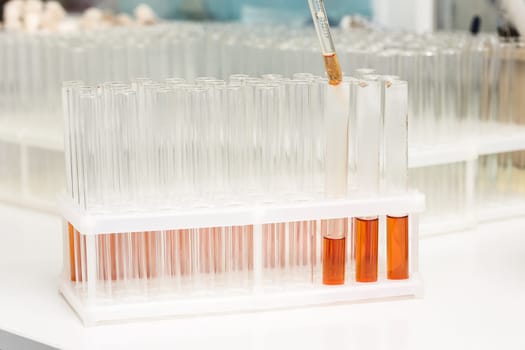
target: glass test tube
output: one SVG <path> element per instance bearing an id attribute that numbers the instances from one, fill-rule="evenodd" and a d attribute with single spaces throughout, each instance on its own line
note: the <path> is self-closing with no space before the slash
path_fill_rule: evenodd
<path id="1" fill-rule="evenodd" d="M 321 220 L 321 233 L 323 237 L 322 249 L 323 265 L 323 284 L 328 285 L 340 285 L 345 283 L 345 268 L 346 246 L 346 241 L 348 221 L 347 219 L 332 219 L 330 220 Z"/>
<path id="2" fill-rule="evenodd" d="M 515 77 L 513 86 L 512 101 L 512 118 L 513 122 L 519 125 L 525 125 L 525 99 L 522 98 L 525 91 L 525 42 L 518 42 L 514 50 L 514 67 Z M 524 183 L 520 180 L 522 175 L 518 175 L 525 166 L 525 152 L 512 152 L 513 167 L 515 182 L 517 184 Z M 521 191 L 518 187 L 517 189 Z"/>
<path id="3" fill-rule="evenodd" d="M 381 122 L 381 88 L 380 81 L 376 79 L 360 80 L 357 86 L 356 97 L 356 162 L 358 191 L 366 196 L 377 195 L 379 190 L 380 172 L 380 140 L 382 127 Z M 378 216 L 355 218 L 354 226 L 356 270 L 356 282 L 373 282 L 377 280 L 378 262 Z"/>
<path id="4" fill-rule="evenodd" d="M 344 83 L 337 86 L 326 86 L 325 124 L 326 145 L 325 154 L 325 193 L 327 197 L 335 198 L 345 196 L 347 192 L 348 160 L 348 132 L 350 87 L 348 83 Z M 323 237 L 323 283 L 329 285 L 344 284 L 346 247 L 346 219 L 324 220 L 321 225 L 321 233 Z"/>
<path id="5" fill-rule="evenodd" d="M 457 124 L 455 122 L 459 119 L 461 103 L 461 52 L 457 49 L 447 49 L 441 51 L 440 71 L 444 76 L 444 81 L 441 86 L 442 92 L 441 107 L 442 117 L 441 122 L 438 126 L 438 136 L 450 136 L 451 132 L 455 133 L 459 129 Z"/>
<path id="6" fill-rule="evenodd" d="M 407 123 L 408 101 L 408 89 L 406 81 L 392 80 L 384 80 L 383 84 L 384 88 L 384 138 L 383 159 L 385 192 L 389 194 L 406 193 L 407 189 L 408 150 L 408 134 Z M 387 217 L 387 279 L 407 279 L 409 275 L 408 240 L 408 215 L 404 213 L 390 213 Z"/>
<path id="7" fill-rule="evenodd" d="M 342 74 L 341 70 L 335 49 L 330 31 L 330 28 L 325 8 L 322 0 L 308 0 L 309 5 L 313 20 L 321 47 L 325 64 L 326 71 L 331 85 L 338 85 L 342 80 Z"/>

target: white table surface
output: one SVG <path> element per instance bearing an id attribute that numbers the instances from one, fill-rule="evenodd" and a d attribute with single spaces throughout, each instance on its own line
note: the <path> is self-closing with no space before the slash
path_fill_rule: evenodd
<path id="1" fill-rule="evenodd" d="M 421 244 L 421 269 L 425 282 L 425 295 L 423 299 L 410 299 L 266 312 L 136 322 L 85 328 L 57 291 L 57 280 L 61 268 L 62 252 L 61 225 L 58 218 L 0 204 L 0 329 L 63 349 L 182 349 L 186 348 L 229 349 L 393 349 L 525 349 L 525 218 L 483 225 L 472 231 L 422 239 Z"/>

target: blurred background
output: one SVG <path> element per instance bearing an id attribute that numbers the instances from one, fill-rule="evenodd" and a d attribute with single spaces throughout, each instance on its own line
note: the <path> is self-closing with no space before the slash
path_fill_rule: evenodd
<path id="1" fill-rule="evenodd" d="M 344 15 L 358 15 L 389 28 L 412 30 L 465 30 L 469 29 L 473 16 L 480 16 L 482 23 L 481 31 L 494 31 L 499 23 L 498 12 L 494 10 L 494 0 L 441 0 L 437 1 L 419 0 L 401 0 L 397 1 L 383 0 L 326 0 L 328 14 L 332 24 L 338 24 Z M 131 13 L 138 4 L 145 3 L 150 5 L 161 18 L 168 19 L 180 19 L 226 21 L 238 21 L 257 24 L 262 23 L 285 23 L 295 25 L 303 25 L 311 21 L 304 0 L 62 0 L 61 2 L 68 11 L 82 11 L 92 6 Z M 7 0 L 0 0 L 1 5 Z"/>

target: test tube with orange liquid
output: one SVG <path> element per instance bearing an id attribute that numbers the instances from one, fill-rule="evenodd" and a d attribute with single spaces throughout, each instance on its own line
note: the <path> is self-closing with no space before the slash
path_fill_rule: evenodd
<path id="1" fill-rule="evenodd" d="M 344 284 L 345 280 L 346 267 L 346 245 L 348 221 L 345 217 L 340 219 L 321 220 L 321 232 L 323 239 L 322 246 L 323 284 L 328 285 L 339 285 Z"/>
<path id="2" fill-rule="evenodd" d="M 357 188 L 360 194 L 365 197 L 375 196 L 379 194 L 380 173 L 381 135 L 382 128 L 381 85 L 379 80 L 374 78 L 363 78 L 355 87 L 355 115 L 356 129 L 355 133 L 356 141 L 356 173 Z M 354 219 L 355 259 L 355 277 L 357 282 L 376 282 L 378 277 L 378 216 L 372 217 L 359 217 Z"/>
<path id="3" fill-rule="evenodd" d="M 384 125 L 384 148 L 383 152 L 384 180 L 385 194 L 394 195 L 398 193 L 402 194 L 407 192 L 408 144 L 407 115 L 408 89 L 406 82 L 388 78 L 383 81 Z M 387 278 L 397 280 L 409 278 L 409 216 L 405 213 L 390 213 L 387 217 Z"/>

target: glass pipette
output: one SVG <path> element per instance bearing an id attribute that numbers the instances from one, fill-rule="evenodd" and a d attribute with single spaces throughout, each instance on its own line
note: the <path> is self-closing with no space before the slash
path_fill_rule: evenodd
<path id="1" fill-rule="evenodd" d="M 309 6 L 320 44 L 325 64 L 326 71 L 331 85 L 338 85 L 342 80 L 342 75 L 341 70 L 336 53 L 331 34 L 327 14 L 322 0 L 308 0 Z"/>

